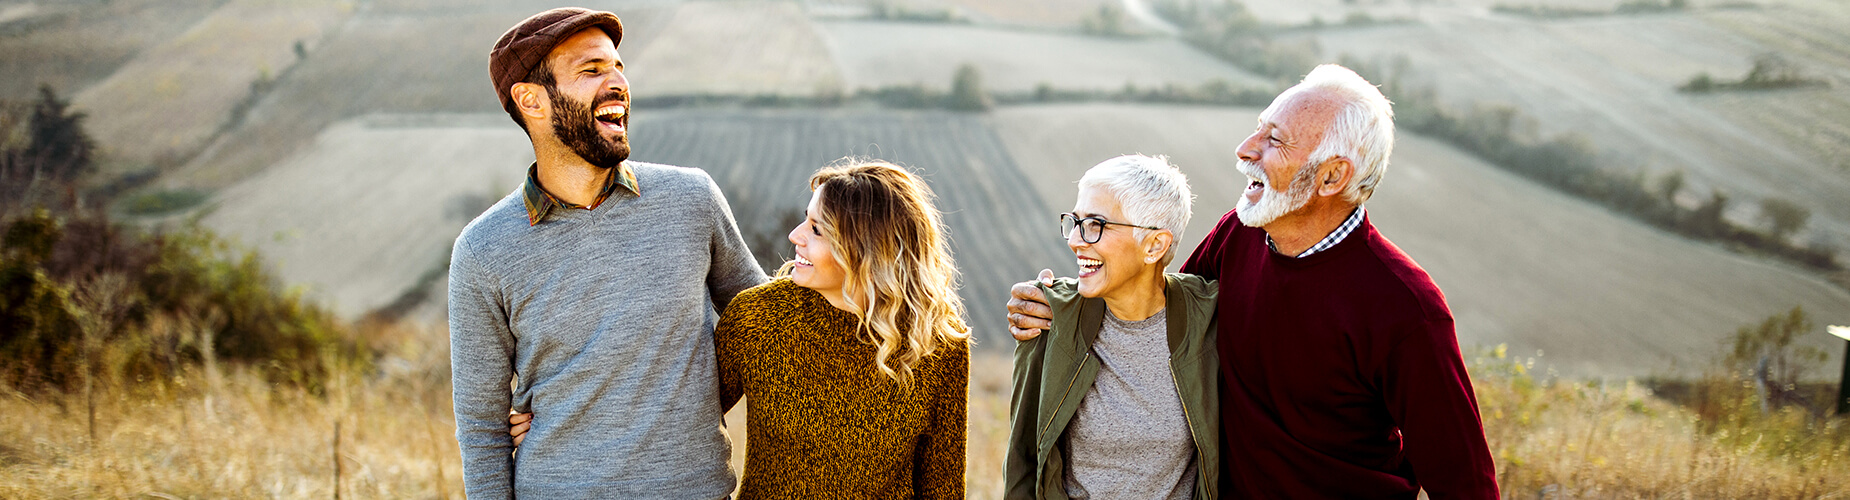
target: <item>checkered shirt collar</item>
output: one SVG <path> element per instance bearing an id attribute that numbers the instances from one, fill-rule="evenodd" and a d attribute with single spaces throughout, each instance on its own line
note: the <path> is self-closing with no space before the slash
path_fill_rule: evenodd
<path id="1" fill-rule="evenodd" d="M 627 161 L 623 162 L 607 177 L 596 198 L 590 205 L 584 206 L 574 205 L 555 198 L 544 190 L 537 178 L 537 160 L 530 167 L 523 189 L 523 199 L 530 225 L 536 225 L 557 206 L 572 209 L 595 209 L 604 202 L 620 187 L 628 190 L 632 194 L 640 196 L 639 189 L 634 171 Z"/>
<path id="2" fill-rule="evenodd" d="M 1327 236 L 1304 252 L 1294 258 L 1305 258 L 1331 248 L 1342 241 L 1355 229 L 1359 226 L 1365 215 L 1365 208 L 1359 205 L 1346 220 Z M 1276 253 L 1278 249 L 1272 239 L 1268 234 L 1266 241 L 1271 250 Z"/>

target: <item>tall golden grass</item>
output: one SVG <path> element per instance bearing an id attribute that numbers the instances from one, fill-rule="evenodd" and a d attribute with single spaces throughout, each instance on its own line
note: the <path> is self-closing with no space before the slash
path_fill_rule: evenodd
<path id="1" fill-rule="evenodd" d="M 328 498 L 426 498 L 461 498 L 461 476 L 448 395 L 448 356 L 442 328 L 397 327 L 369 333 L 387 339 L 389 355 L 370 374 L 341 368 L 322 394 L 268 383 L 248 369 L 232 368 L 219 378 L 196 370 L 170 380 L 101 382 L 96 440 L 89 439 L 83 395 L 33 398 L 9 391 L 0 402 L 0 498 L 206 498 L 229 497 Z M 1850 495 L 1850 427 L 1841 419 L 1821 419 L 1790 408 L 1761 416 L 1756 403 L 1746 398 L 1725 399 L 1716 406 L 1735 413 L 1707 416 L 1652 396 L 1640 384 L 1557 380 L 1533 375 L 1535 360 L 1514 358 L 1495 348 L 1469 359 L 1487 434 L 1506 498 L 1824 498 Z M 1011 361 L 1001 354 L 979 353 L 972 362 L 968 470 L 970 498 L 999 498 L 1002 487 Z M 735 427 L 743 425 L 742 409 L 729 417 Z"/>

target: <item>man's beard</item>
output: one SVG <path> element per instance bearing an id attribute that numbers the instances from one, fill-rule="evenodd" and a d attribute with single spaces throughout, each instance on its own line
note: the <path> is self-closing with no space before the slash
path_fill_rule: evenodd
<path id="1" fill-rule="evenodd" d="M 627 141 L 627 132 L 614 140 L 607 140 L 601 136 L 592 105 L 579 102 L 563 95 L 555 89 L 550 89 L 550 100 L 554 111 L 553 132 L 560 140 L 582 159 L 595 166 L 603 168 L 613 168 L 625 161 L 631 152 Z M 615 100 L 621 95 L 613 92 L 600 95 L 592 102 L 603 102 Z"/>
<path id="2" fill-rule="evenodd" d="M 1271 223 L 1278 218 L 1303 208 L 1310 200 L 1314 191 L 1314 179 L 1316 166 L 1307 162 L 1299 167 L 1288 187 L 1282 192 L 1273 185 L 1265 174 L 1264 170 L 1254 163 L 1242 160 L 1238 166 L 1240 171 L 1255 178 L 1268 180 L 1259 201 L 1252 202 L 1242 195 L 1236 209 L 1239 220 L 1248 227 L 1261 227 Z"/>

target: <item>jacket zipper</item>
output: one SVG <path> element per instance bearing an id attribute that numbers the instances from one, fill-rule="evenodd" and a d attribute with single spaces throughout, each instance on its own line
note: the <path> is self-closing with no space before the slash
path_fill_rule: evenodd
<path id="1" fill-rule="evenodd" d="M 1051 426 L 1056 417 L 1059 410 L 1070 395 L 1072 388 L 1083 369 L 1084 365 L 1090 359 L 1090 352 L 1088 351 L 1076 370 L 1065 391 L 1060 402 L 1055 408 L 1054 414 L 1050 416 L 1049 421 L 1044 425 L 1039 434 L 1043 438 L 1045 433 Z"/>
<path id="2" fill-rule="evenodd" d="M 1179 382 L 1174 372 L 1173 356 L 1169 359 L 1172 382 L 1176 388 L 1178 399 L 1182 408 L 1190 435 L 1197 448 L 1197 466 L 1199 471 L 1202 467 L 1206 467 L 1205 458 L 1201 451 L 1201 444 L 1194 430 L 1194 423 L 1185 398 L 1180 395 Z M 1205 489 L 1209 500 L 1213 500 L 1217 485 L 1208 485 Z M 1198 480 L 1202 475 L 1198 471 Z"/>

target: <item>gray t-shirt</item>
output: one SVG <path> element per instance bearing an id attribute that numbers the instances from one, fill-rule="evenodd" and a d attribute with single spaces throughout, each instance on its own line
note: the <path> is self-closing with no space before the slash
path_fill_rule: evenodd
<path id="1" fill-rule="evenodd" d="M 1161 311 L 1149 318 L 1131 323 L 1108 313 L 1092 349 L 1102 364 L 1095 381 L 1082 400 L 1065 434 L 1067 471 L 1063 484 L 1068 496 L 1077 499 L 1190 499 L 1196 482 L 1195 449 L 1170 369 L 1166 311 Z"/>

